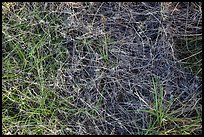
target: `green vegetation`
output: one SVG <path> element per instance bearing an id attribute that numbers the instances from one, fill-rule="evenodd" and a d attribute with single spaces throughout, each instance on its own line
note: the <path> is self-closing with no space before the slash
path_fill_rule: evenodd
<path id="1" fill-rule="evenodd" d="M 196 112 L 193 116 L 188 114 L 185 118 L 183 117 L 179 117 L 177 114 L 182 113 L 183 109 L 179 107 L 180 108 L 171 110 L 173 108 L 175 103 L 178 103 L 177 98 L 173 98 L 168 101 L 165 98 L 163 94 L 163 90 L 162 85 L 160 81 L 156 81 L 152 78 L 152 84 L 153 88 L 152 88 L 154 95 L 154 103 L 150 105 L 153 107 L 147 110 L 140 110 L 147 113 L 148 113 L 149 121 L 148 128 L 146 132 L 146 135 L 158 134 L 161 135 L 176 135 L 174 134 L 186 135 L 197 134 L 198 129 L 202 128 L 201 127 L 201 122 L 202 116 L 201 118 L 201 113 L 196 110 L 200 108 L 195 108 L 195 112 Z M 182 104 L 185 105 L 189 105 L 187 104 Z"/>
<path id="2" fill-rule="evenodd" d="M 142 17 L 133 14 L 147 9 L 144 13 L 151 13 L 153 8 L 158 9 L 158 7 L 149 8 L 145 3 L 114 3 L 115 7 L 108 3 L 77 3 L 73 2 L 67 3 L 49 3 L 41 2 L 37 3 L 3 2 L 2 5 L 2 134 L 7 135 L 41 135 L 45 134 L 49 135 L 72 134 L 135 134 L 144 134 L 148 135 L 159 134 L 165 135 L 174 134 L 190 135 L 191 134 L 201 134 L 202 111 L 201 104 L 202 99 L 199 94 L 200 90 L 198 85 L 195 94 L 188 94 L 185 100 L 180 99 L 181 94 L 173 93 L 169 100 L 161 81 L 157 79 L 152 79 L 152 85 L 145 82 L 151 82 L 152 71 L 161 76 L 160 70 L 165 67 L 171 71 L 168 67 L 174 67 L 162 63 L 166 61 L 169 65 L 172 61 L 158 56 L 166 47 L 158 42 L 161 34 L 157 34 L 156 43 L 149 46 L 146 31 L 150 31 L 152 39 L 154 32 L 152 28 L 156 29 L 154 25 L 145 24 L 152 15 L 146 18 L 146 14 Z M 202 73 L 202 36 L 191 36 L 180 40 L 176 43 L 175 52 L 179 60 L 187 70 L 201 77 Z M 161 62 L 154 71 L 151 65 L 159 59 Z M 141 30 L 137 25 L 144 21 L 144 27 L 150 27 Z M 131 92 L 138 87 L 137 86 L 141 88 L 136 96 Z M 145 52 L 141 50 L 144 45 L 148 45 Z M 148 53 L 153 49 L 159 53 Z M 146 98 L 154 100 L 146 103 Z M 138 24 L 134 22 L 140 18 L 141 20 Z M 126 9 L 132 8 L 130 14 Z M 137 4 L 140 8 L 134 8 Z M 168 50 L 166 54 L 172 54 Z M 171 81 L 171 77 L 169 79 L 165 81 Z M 149 107 L 144 108 L 144 104 Z M 149 87 L 151 91 L 147 92 Z M 140 11 L 132 11 L 136 9 Z M 91 24 L 91 28 L 87 27 Z M 138 34 L 131 35 L 136 32 Z"/>
<path id="3" fill-rule="evenodd" d="M 15 14 L 10 17 L 9 22 L 7 19 L 11 11 L 4 12 L 2 16 L 3 30 L 3 59 L 2 92 L 2 118 L 3 134 L 59 134 L 58 128 L 61 122 L 58 120 L 57 113 L 62 104 L 68 106 L 65 102 L 60 99 L 53 89 L 49 87 L 47 81 L 52 79 L 52 77 L 57 75 L 56 72 L 60 64 L 54 61 L 55 56 L 61 56 L 63 48 L 61 47 L 57 47 L 57 42 L 62 40 L 59 36 L 57 39 L 52 37 L 53 33 L 54 33 L 51 26 L 36 26 L 34 19 L 37 18 L 43 19 L 37 7 L 31 12 L 24 7 L 21 7 L 17 10 L 15 10 Z M 3 5 L 8 9 L 10 4 L 14 7 L 15 3 L 5 3 Z M 51 22 L 57 21 L 57 17 L 46 19 Z M 54 47 L 47 47 L 48 42 L 52 43 Z M 48 50 L 55 47 L 55 51 L 51 52 Z M 27 21 L 30 17 L 32 21 Z M 43 27 L 43 31 L 41 27 Z"/>

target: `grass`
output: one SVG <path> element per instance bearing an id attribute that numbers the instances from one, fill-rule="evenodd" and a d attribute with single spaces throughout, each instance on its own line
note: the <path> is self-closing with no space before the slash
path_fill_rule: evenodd
<path id="1" fill-rule="evenodd" d="M 187 69 L 187 71 L 188 71 L 200 77 L 202 76 L 202 37 L 200 36 L 191 36 L 187 37 L 178 41 L 177 44 L 176 49 L 177 49 L 176 51 L 178 55 L 178 57 L 182 63 L 183 67 Z"/>
<path id="2" fill-rule="evenodd" d="M 53 77 L 57 76 L 57 71 L 63 64 L 66 60 L 67 55 L 67 50 L 61 46 L 60 47 L 62 39 L 57 33 L 53 31 L 52 24 L 55 24 L 61 20 L 54 15 L 43 19 L 51 25 L 43 27 L 46 31 L 44 33 L 40 26 L 37 30 L 31 30 L 30 27 L 36 23 L 23 21 L 14 19 L 8 24 L 5 22 L 9 12 L 8 10 L 3 16 L 3 35 L 4 39 L 3 54 L 3 69 L 2 82 L 3 80 L 2 89 L 3 93 L 2 98 L 2 117 L 3 115 L 2 123 L 3 129 L 2 133 L 5 134 L 63 134 L 64 123 L 59 118 L 59 111 L 66 114 L 68 117 L 74 115 L 87 114 L 94 118 L 100 108 L 101 97 L 97 104 L 97 110 L 79 108 L 75 109 L 71 109 L 69 104 L 73 100 L 73 96 L 61 99 L 61 96 L 53 89 L 49 87 L 47 81 L 54 82 Z M 30 16 L 42 20 L 42 14 L 36 9 L 29 13 L 22 12 L 27 10 L 27 7 L 22 7 L 16 11 L 16 15 L 19 19 L 28 18 L 28 14 L 32 14 Z M 106 62 L 107 60 L 107 41 L 105 37 L 101 47 L 102 47 L 101 55 Z M 5 3 L 5 7 L 9 8 L 13 4 Z M 18 37 L 14 32 L 19 32 L 20 36 Z M 10 39 L 10 36 L 14 36 L 15 39 Z M 26 30 L 30 32 L 29 34 L 25 34 Z M 89 47 L 89 42 L 87 45 L 84 40 L 85 45 Z M 49 47 L 45 46 L 49 43 L 50 43 Z M 56 58 L 61 61 L 55 61 Z"/>
<path id="3" fill-rule="evenodd" d="M 106 33 L 105 35 L 104 33 L 104 37 L 100 38 L 99 38 L 96 40 L 95 41 L 85 38 L 80 42 L 79 41 L 79 45 L 83 45 L 82 48 L 84 45 L 89 52 L 93 52 L 93 54 L 95 49 L 97 51 L 98 49 L 98 53 L 104 62 L 104 63 L 108 63 L 108 46 L 111 41 L 111 40 Z"/>
<path id="4" fill-rule="evenodd" d="M 101 59 L 102 57 L 102 59 L 105 64 L 109 64 L 111 62 L 109 62 L 108 47 L 113 41 L 108 35 L 106 31 L 105 33 L 104 23 L 103 26 L 103 33 L 105 34 L 101 34 L 103 35 L 95 40 L 90 39 L 86 38 L 85 38 L 81 41 L 79 41 L 79 45 L 82 45 L 82 47 L 85 46 L 88 51 L 88 52 L 95 53 L 95 51 L 99 51 L 97 52 L 100 56 Z"/>
<path id="5" fill-rule="evenodd" d="M 57 117 L 57 113 L 60 108 L 62 104 L 67 106 L 65 102 L 59 100 L 59 95 L 55 94 L 54 90 L 49 87 L 46 82 L 50 74 L 57 70 L 56 66 L 59 66 L 59 63 L 50 60 L 57 54 L 62 54 L 62 52 L 57 53 L 57 52 L 62 49 L 58 48 L 54 48 L 58 51 L 51 53 L 47 52 L 46 45 L 49 41 L 53 42 L 57 42 L 57 40 L 53 41 L 50 36 L 53 34 L 49 33 L 44 33 L 40 31 L 39 32 L 40 28 L 36 30 L 31 30 L 29 25 L 35 22 L 22 22 L 19 20 L 12 19 L 12 24 L 10 21 L 8 28 L 4 28 L 6 25 L 6 20 L 3 20 L 3 33 L 4 40 L 3 51 L 3 59 L 2 92 L 2 106 L 3 104 L 2 113 L 3 117 L 2 122 L 3 129 L 2 133 L 5 134 L 59 134 L 58 128 L 61 123 Z M 27 13 L 22 13 L 24 6 L 16 12 L 16 17 L 22 19 L 27 16 Z M 40 13 L 37 9 L 30 13 L 37 18 L 40 18 Z M 27 34 L 26 35 L 25 30 L 34 31 Z M 14 32 L 19 32 L 20 36 L 18 37 Z M 3 14 L 3 18 L 6 18 L 7 15 Z M 13 40 L 8 36 L 14 36 Z M 50 26 L 45 29 L 52 29 Z M 61 41 L 59 36 L 58 41 Z M 8 6 L 6 2 L 6 6 Z"/>
<path id="6" fill-rule="evenodd" d="M 198 112 L 193 116 L 187 115 L 189 116 L 183 117 L 178 117 L 174 114 L 182 113 L 182 112 L 181 108 L 175 109 L 172 111 L 170 111 L 173 106 L 173 101 L 174 103 L 177 99 L 178 98 L 173 98 L 169 101 L 165 100 L 163 94 L 162 85 L 160 81 L 156 81 L 152 78 L 152 84 L 153 88 L 152 89 L 154 93 L 154 103 L 151 105 L 153 108 L 145 110 L 140 110 L 142 111 L 149 114 L 148 116 L 149 118 L 149 122 L 147 130 L 145 134 L 148 135 L 158 134 L 161 135 L 174 135 L 178 134 L 183 135 L 187 135 L 198 134 L 195 132 L 199 131 L 202 127 L 200 120 L 201 120 L 201 114 L 202 113 Z M 158 82 L 158 84 L 155 83 Z M 168 103 L 163 103 L 166 102 Z"/>
<path id="7" fill-rule="evenodd" d="M 132 76 L 137 77 L 138 75 L 139 82 L 143 82 L 140 76 L 139 71 L 134 73 L 130 72 L 131 67 L 126 69 L 128 65 L 133 64 L 136 57 L 137 49 L 131 49 L 127 45 L 121 46 L 122 40 L 119 39 L 119 30 L 105 31 L 109 20 L 114 22 L 118 20 L 104 15 L 99 14 L 105 6 L 109 6 L 108 3 L 99 4 L 98 8 L 92 3 L 84 3 L 84 10 L 78 9 L 81 3 L 15 3 L 3 2 L 2 5 L 2 134 L 9 135 L 24 134 L 45 135 L 74 134 L 130 134 L 135 133 L 135 129 L 142 130 L 146 126 L 145 134 L 149 135 L 156 134 L 162 134 L 166 135 L 173 134 L 200 134 L 202 120 L 201 115 L 200 98 L 195 98 L 193 106 L 191 102 L 194 98 L 182 102 L 178 97 L 167 99 L 161 82 L 152 78 L 152 88 L 150 92 L 153 96 L 154 102 L 150 103 L 149 108 L 141 110 L 138 115 L 138 110 L 133 110 L 128 107 L 135 107 L 140 109 L 141 105 L 130 92 L 137 84 L 130 82 Z M 181 41 L 178 50 L 185 50 L 183 51 L 177 51 L 183 54 L 179 57 L 180 61 L 185 64 L 190 64 L 189 69 L 197 75 L 202 74 L 200 45 L 202 45 L 201 37 L 192 37 L 187 40 Z M 87 34 L 87 20 L 91 22 L 93 30 L 88 30 L 91 32 L 90 37 L 82 34 Z M 129 3 L 119 3 L 118 5 L 120 10 L 128 8 Z M 118 33 L 118 40 L 113 38 L 111 33 Z M 146 103 L 143 95 L 138 94 L 141 100 Z M 94 30 L 94 26 L 100 28 L 100 31 Z M 119 23 L 113 24 L 117 28 L 120 23 L 120 19 Z M 136 53 L 129 56 L 131 50 Z M 191 106 L 192 110 L 187 110 L 187 106 Z M 143 123 L 137 119 L 140 115 Z M 131 40 L 124 43 L 129 43 L 134 44 Z M 128 33 L 125 32 L 122 37 L 125 37 Z M 122 29 L 127 29 L 123 24 Z M 125 14 L 121 11 L 120 16 Z M 116 66 L 114 70 L 111 67 Z M 127 36 L 126 39 L 132 38 Z"/>

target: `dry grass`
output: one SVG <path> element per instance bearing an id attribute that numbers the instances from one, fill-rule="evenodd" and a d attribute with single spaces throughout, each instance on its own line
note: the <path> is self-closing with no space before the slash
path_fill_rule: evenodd
<path id="1" fill-rule="evenodd" d="M 125 2 L 108 3 L 104 2 L 61 2 L 19 3 L 2 3 L 2 50 L 3 54 L 2 83 L 2 122 L 3 134 L 78 134 L 82 135 L 97 134 L 201 134 L 201 115 L 202 111 L 201 107 L 202 79 L 196 75 L 202 72 L 201 63 L 202 59 L 200 50 L 202 43 L 196 44 L 196 50 L 189 48 L 192 41 L 198 41 L 202 35 L 202 3 L 169 2 L 165 3 Z M 196 64 L 198 69 L 193 69 L 192 65 L 186 70 L 181 61 L 191 57 L 191 64 Z M 157 78 L 160 82 L 161 91 L 152 90 L 152 78 Z M 189 54 L 180 54 L 184 52 L 182 46 L 187 47 Z M 156 125 L 152 121 L 156 119 L 160 119 Z M 178 46 L 181 40 L 187 42 Z M 168 110 L 159 109 L 161 105 Z"/>

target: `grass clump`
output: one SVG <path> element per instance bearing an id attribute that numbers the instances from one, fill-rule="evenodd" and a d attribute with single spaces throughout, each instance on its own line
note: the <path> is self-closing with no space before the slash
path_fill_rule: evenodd
<path id="1" fill-rule="evenodd" d="M 148 128 L 145 134 L 150 135 L 154 134 L 165 135 L 178 135 L 176 134 L 184 135 L 188 135 L 197 134 L 200 130 L 202 128 L 200 120 L 201 120 L 201 113 L 197 112 L 193 115 L 189 115 L 189 114 L 184 117 L 180 117 L 179 118 L 178 113 L 182 113 L 183 110 L 180 107 L 176 109 L 171 109 L 175 103 L 178 103 L 178 98 L 171 98 L 169 101 L 165 100 L 165 96 L 163 94 L 163 90 L 162 85 L 160 81 L 156 81 L 152 78 L 152 84 L 153 88 L 152 88 L 154 95 L 154 103 L 150 106 L 152 106 L 152 108 L 147 110 L 141 110 L 144 112 L 148 113 L 149 122 L 148 124 Z M 198 107 L 194 110 L 199 109 L 199 105 Z M 187 105 L 189 104 L 184 104 Z"/>

